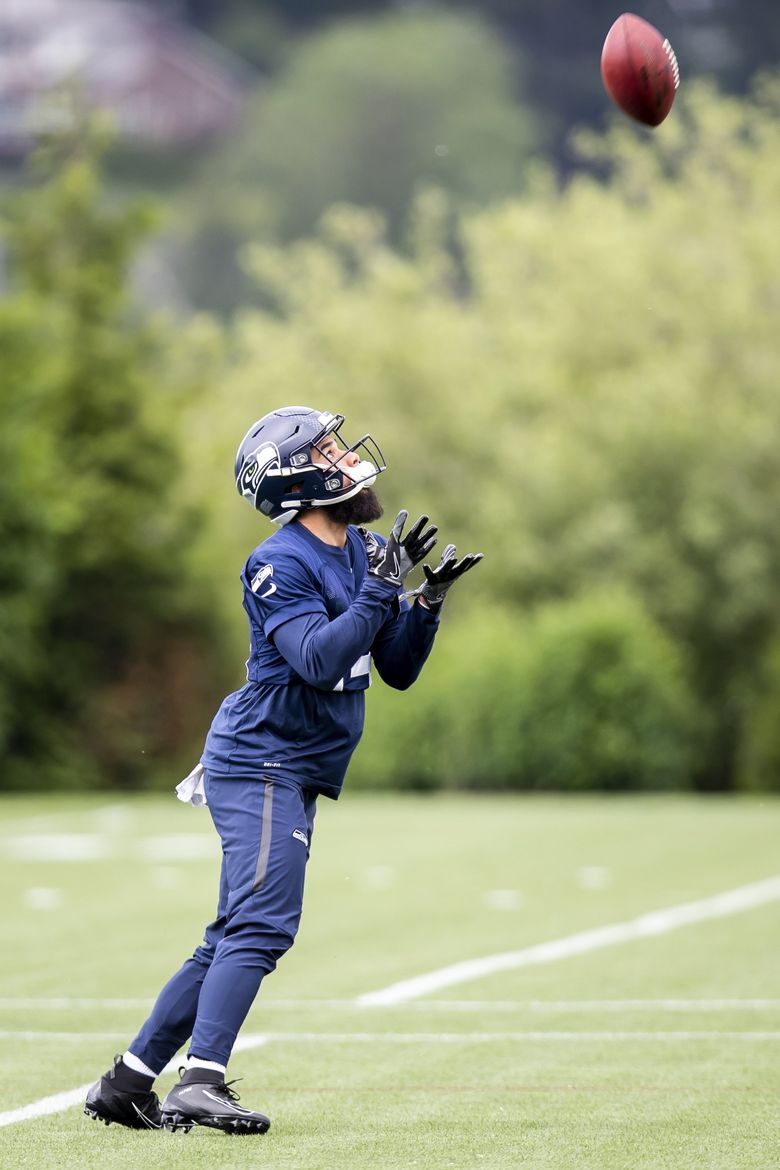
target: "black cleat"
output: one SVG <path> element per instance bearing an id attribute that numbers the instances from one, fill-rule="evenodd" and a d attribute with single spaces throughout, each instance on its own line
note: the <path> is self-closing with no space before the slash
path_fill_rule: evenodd
<path id="1" fill-rule="evenodd" d="M 239 1095 L 223 1080 L 195 1080 L 202 1070 L 193 1069 L 183 1073 L 180 1083 L 171 1090 L 163 1101 L 161 1121 L 163 1128 L 173 1132 L 181 1131 L 188 1132 L 197 1124 L 231 1134 L 263 1134 L 270 1128 L 270 1119 L 261 1113 L 250 1110 L 238 1105 Z"/>
<path id="2" fill-rule="evenodd" d="M 149 1089 L 130 1090 L 119 1088 L 113 1083 L 122 1057 L 117 1056 L 112 1069 L 108 1070 L 88 1091 L 83 1112 L 92 1119 L 103 1122 L 108 1126 L 113 1122 L 130 1128 L 141 1129 L 161 1129 L 161 1114 L 158 1096 Z"/>

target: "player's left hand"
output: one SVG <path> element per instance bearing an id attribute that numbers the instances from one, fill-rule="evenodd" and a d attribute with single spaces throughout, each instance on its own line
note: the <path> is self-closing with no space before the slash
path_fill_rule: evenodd
<path id="1" fill-rule="evenodd" d="M 455 582 L 483 559 L 483 553 L 468 554 L 458 560 L 456 554 L 456 547 L 452 544 L 448 544 L 443 551 L 438 567 L 432 568 L 427 564 L 422 565 L 426 580 L 416 593 L 431 610 L 436 611 L 440 608 L 448 591 Z"/>

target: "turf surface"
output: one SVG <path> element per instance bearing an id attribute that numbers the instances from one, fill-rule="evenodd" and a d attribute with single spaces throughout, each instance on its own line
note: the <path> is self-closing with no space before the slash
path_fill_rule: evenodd
<path id="1" fill-rule="evenodd" d="M 780 947 L 780 902 L 554 962 L 491 975 L 392 1007 L 360 1007 L 356 997 L 451 963 L 523 948 L 712 895 L 779 873 L 780 802 L 675 799 L 371 798 L 346 795 L 339 804 L 320 803 L 300 940 L 266 983 L 243 1031 L 252 1047 L 236 1054 L 230 1070 L 246 1104 L 259 1106 L 275 1120 L 268 1136 L 232 1138 L 198 1129 L 187 1136 L 104 1128 L 85 1118 L 78 1107 L 0 1127 L 0 1168 L 150 1168 L 314 1170 L 522 1166 L 532 1170 L 767 1170 L 780 1165 Z M 0 954 L 0 1112 L 5 1113 L 94 1080 L 134 1033 L 157 989 L 197 942 L 215 903 L 218 856 L 208 814 L 165 799 L 5 799 L 0 805 L 0 873 L 4 895 L 5 945 Z"/>

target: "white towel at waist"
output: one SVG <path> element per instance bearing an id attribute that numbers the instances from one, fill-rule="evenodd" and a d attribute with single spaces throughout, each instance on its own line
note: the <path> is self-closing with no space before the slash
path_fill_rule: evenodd
<path id="1" fill-rule="evenodd" d="M 205 771 L 203 765 L 199 763 L 189 774 L 186 778 L 177 785 L 175 790 L 178 799 L 183 802 L 190 803 L 194 806 L 205 806 L 207 802 L 204 783 Z"/>

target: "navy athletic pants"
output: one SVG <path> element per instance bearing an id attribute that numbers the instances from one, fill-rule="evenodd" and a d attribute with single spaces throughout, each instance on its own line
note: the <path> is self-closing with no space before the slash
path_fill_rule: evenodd
<path id="1" fill-rule="evenodd" d="M 162 989 L 151 1014 L 128 1049 L 157 1074 L 191 1036 L 189 1055 L 227 1065 L 236 1036 L 256 996 L 263 977 L 274 969 L 279 958 L 292 946 L 300 922 L 306 864 L 309 854 L 317 798 L 294 784 L 276 779 L 243 779 L 205 776 L 208 806 L 221 839 L 223 855 L 216 919 L 206 928 L 204 942 Z"/>

